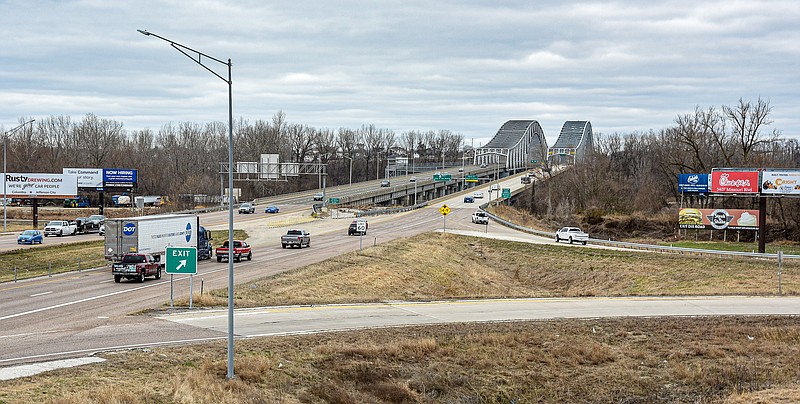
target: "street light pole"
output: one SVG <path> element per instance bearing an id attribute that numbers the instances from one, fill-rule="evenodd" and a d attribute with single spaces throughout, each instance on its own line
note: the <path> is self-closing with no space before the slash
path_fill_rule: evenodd
<path id="1" fill-rule="evenodd" d="M 343 157 L 348 158 L 350 161 L 349 180 L 349 184 L 352 185 L 352 173 L 353 163 L 353 159 L 352 157 L 344 156 L 343 154 Z"/>
<path id="2" fill-rule="evenodd" d="M 3 134 L 3 166 L 4 170 L 3 175 L 3 232 L 5 233 L 7 230 L 7 214 L 6 207 L 8 203 L 6 179 L 7 175 L 7 142 L 8 136 L 12 134 L 26 125 L 35 121 L 36 120 L 30 120 L 8 131 Z"/>
<path id="3" fill-rule="evenodd" d="M 228 104 L 229 131 L 228 144 L 229 148 L 228 159 L 229 166 L 228 171 L 228 215 L 229 227 L 228 242 L 229 248 L 233 248 L 234 217 L 233 212 L 233 124 L 232 101 L 232 63 L 230 57 L 226 62 L 145 30 L 136 30 L 146 36 L 153 36 L 166 42 L 172 47 L 189 58 L 214 75 L 228 84 Z M 234 319 L 233 315 L 234 297 L 234 270 L 233 260 L 229 259 L 228 274 L 228 332 L 227 379 L 234 379 Z M 227 66 L 227 79 L 203 63 L 202 57 Z"/>

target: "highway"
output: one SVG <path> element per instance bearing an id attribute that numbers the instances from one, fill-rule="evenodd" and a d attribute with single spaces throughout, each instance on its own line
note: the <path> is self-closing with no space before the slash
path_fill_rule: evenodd
<path id="1" fill-rule="evenodd" d="M 165 310 L 145 315 L 130 315 L 159 308 L 170 301 L 170 275 L 158 280 L 149 279 L 143 284 L 131 282 L 114 283 L 108 268 L 0 284 L 0 367 L 84 356 L 96 352 L 136 347 L 186 343 L 226 338 L 226 313 L 217 311 L 196 309 L 188 312 Z M 800 298 L 791 297 L 773 298 L 711 297 L 707 298 L 523 299 L 457 302 L 404 303 L 249 309 L 236 311 L 236 332 L 238 337 L 314 332 L 329 330 L 443 322 L 513 320 L 566 317 L 753 314 L 794 314 L 800 309 Z M 346 236 L 350 218 L 309 219 L 311 192 L 298 200 L 288 199 L 277 203 L 281 208 L 281 214 L 268 215 L 263 212 L 265 204 L 258 204 L 256 214 L 235 216 L 235 228 L 247 230 L 254 253 L 253 260 L 235 263 L 236 283 L 245 282 L 303 266 L 358 249 L 359 237 Z M 470 217 L 480 203 L 463 203 L 463 193 L 438 200 L 427 207 L 407 212 L 369 218 L 369 232 L 364 238 L 364 246 L 443 229 L 443 219 L 438 209 L 445 203 L 452 209 L 446 220 L 448 232 L 540 243 L 553 243 L 553 239 L 523 233 L 492 223 L 487 226 L 471 224 Z M 195 291 L 202 285 L 207 290 L 227 287 L 227 262 L 201 261 L 193 280 Z M 303 249 L 281 249 L 279 239 L 288 227 L 304 227 L 312 233 L 312 247 Z M 227 229 L 227 211 L 202 214 L 201 222 L 213 231 Z M 175 297 L 189 296 L 189 276 L 174 276 Z M 517 176 L 501 181 L 500 188 L 516 188 L 521 186 Z M 482 190 L 488 197 L 488 185 L 468 190 Z"/>
<path id="2" fill-rule="evenodd" d="M 218 332 L 169 322 L 148 315 L 130 316 L 128 314 L 159 308 L 170 300 L 170 275 L 158 280 L 149 279 L 143 284 L 129 282 L 115 283 L 107 268 L 55 275 L 51 278 L 38 278 L 0 284 L 0 366 L 33 361 L 67 357 L 89 350 L 103 350 L 109 347 L 148 344 L 192 338 L 218 337 Z M 346 235 L 351 218 L 309 220 L 310 211 L 309 200 L 300 204 L 281 204 L 281 214 L 267 215 L 263 211 L 265 205 L 258 205 L 256 214 L 235 214 L 235 227 L 246 230 L 250 236 L 248 240 L 253 247 L 253 260 L 235 263 L 235 279 L 237 283 L 249 281 L 324 260 L 359 248 L 359 238 Z M 438 208 L 445 203 L 453 210 L 447 217 L 447 228 L 453 230 L 482 232 L 486 226 L 472 224 L 470 218 L 479 203 L 463 203 L 463 195 L 456 195 L 419 210 L 370 218 L 369 232 L 364 238 L 364 245 L 383 243 L 399 238 L 441 229 L 444 222 Z M 199 289 L 201 282 L 205 290 L 227 287 L 227 262 L 211 261 L 198 262 L 198 273 L 193 278 L 194 287 Z M 281 249 L 279 240 L 288 228 L 297 226 L 307 228 L 312 234 L 311 248 L 302 249 Z M 201 222 L 213 231 L 227 229 L 227 211 L 201 214 Z M 174 276 L 174 295 L 180 297 L 189 294 L 189 276 Z M 531 237 L 496 224 L 489 224 L 489 234 L 523 237 Z M 508 186 L 520 184 L 517 178 L 505 180 Z M 488 195 L 488 186 L 470 190 L 482 189 Z M 552 240 L 540 238 L 543 243 Z"/>

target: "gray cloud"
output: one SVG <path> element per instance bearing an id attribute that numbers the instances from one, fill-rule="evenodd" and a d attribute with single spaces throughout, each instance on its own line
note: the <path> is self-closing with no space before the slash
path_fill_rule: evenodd
<path id="1" fill-rule="evenodd" d="M 589 119 L 597 133 L 644 131 L 670 126 L 677 115 L 690 112 L 697 106 L 733 105 L 739 99 L 770 98 L 775 128 L 792 137 L 800 135 L 800 105 L 796 88 L 800 55 L 800 9 L 794 1 L 540 2 L 439 1 L 371 2 L 296 1 L 292 2 L 232 1 L 151 1 L 129 2 L 81 1 L 0 1 L 3 65 L 0 71 L 0 127 L 11 128 L 22 117 L 93 114 L 122 121 L 127 129 L 158 128 L 166 122 L 227 120 L 227 86 L 163 42 L 138 34 L 135 29 L 146 29 L 219 58 L 233 60 L 234 115 L 248 120 L 267 119 L 282 109 L 289 121 L 323 128 L 358 127 L 366 123 L 399 131 L 451 129 L 480 144 L 487 142 L 507 119 L 537 119 L 552 145 L 564 120 Z"/>

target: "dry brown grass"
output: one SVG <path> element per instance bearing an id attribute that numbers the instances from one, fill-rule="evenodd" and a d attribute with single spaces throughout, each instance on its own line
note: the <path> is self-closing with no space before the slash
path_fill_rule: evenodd
<path id="1" fill-rule="evenodd" d="M 446 325 L 398 328 L 246 340 L 236 342 L 235 381 L 226 381 L 226 347 L 224 342 L 199 345 L 106 353 L 104 362 L 0 383 L 0 402 L 27 403 L 295 403 L 326 402 L 343 403 L 562 402 L 797 402 L 800 397 L 800 354 L 797 343 L 800 327 L 795 317 L 712 317 L 659 319 L 633 318 Z"/>
<path id="2" fill-rule="evenodd" d="M 221 343 L 107 353 L 107 362 L 0 383 L 0 403 L 250 403 L 579 402 L 797 402 L 800 398 L 800 327 L 796 317 L 712 317 L 708 318 L 637 318 L 438 325 L 245 340 L 236 342 L 236 380 L 226 381 L 226 345 Z M 348 254 L 308 267 L 237 287 L 237 306 L 490 297 L 620 295 L 771 294 L 777 289 L 774 262 L 691 257 L 503 242 L 445 234 L 426 234 L 364 250 L 365 255 Z M 796 294 L 800 286 L 796 264 L 784 263 L 784 291 Z M 222 291 L 195 297 L 196 305 L 223 305 L 228 301 Z"/>
<path id="3" fill-rule="evenodd" d="M 471 298 L 662 295 L 769 295 L 777 293 L 777 263 L 765 260 L 720 258 L 580 248 L 550 244 L 529 244 L 436 233 L 430 233 L 365 249 L 364 254 L 350 253 L 310 266 L 236 287 L 235 298 L 237 307 L 297 304 L 310 304 Z M 782 286 L 784 294 L 800 294 L 800 263 L 786 260 L 783 265 Z M 197 305 L 217 305 L 226 302 L 226 289 L 212 292 Z"/>

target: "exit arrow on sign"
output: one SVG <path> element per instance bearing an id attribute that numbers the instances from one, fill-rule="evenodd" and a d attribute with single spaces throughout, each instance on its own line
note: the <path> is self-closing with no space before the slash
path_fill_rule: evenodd
<path id="1" fill-rule="evenodd" d="M 178 266 L 174 269 L 179 270 L 181 269 L 181 268 L 186 266 L 186 260 L 181 260 L 178 262 L 180 262 Z"/>

